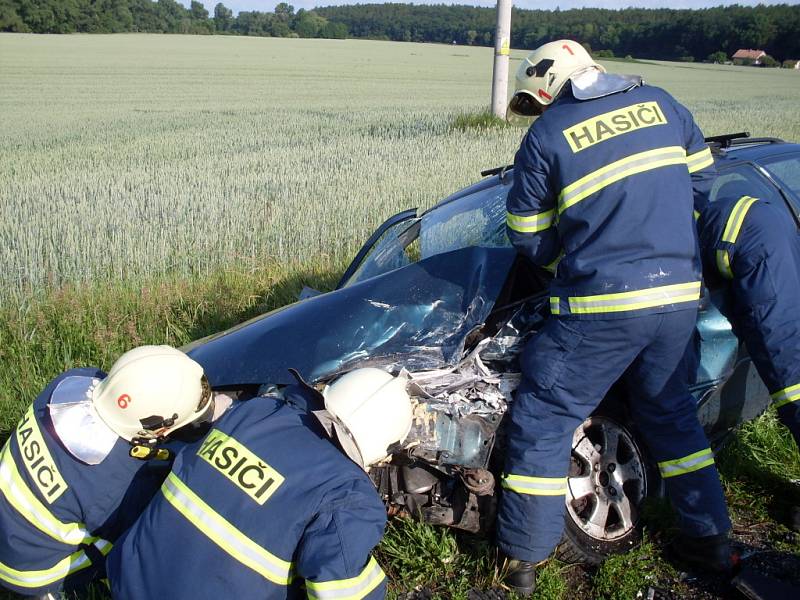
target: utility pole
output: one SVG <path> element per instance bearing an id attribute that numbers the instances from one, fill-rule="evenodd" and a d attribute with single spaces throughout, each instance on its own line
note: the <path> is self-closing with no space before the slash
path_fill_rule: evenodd
<path id="1" fill-rule="evenodd" d="M 512 0 L 497 0 L 497 21 L 496 30 L 492 87 L 492 113 L 499 118 L 504 118 L 506 113 L 510 43 L 510 32 Z"/>

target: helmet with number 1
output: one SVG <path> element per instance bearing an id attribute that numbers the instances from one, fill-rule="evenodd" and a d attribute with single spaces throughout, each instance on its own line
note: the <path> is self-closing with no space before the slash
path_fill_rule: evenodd
<path id="1" fill-rule="evenodd" d="M 187 424 L 205 419 L 213 409 L 212 395 L 202 367 L 184 353 L 172 347 L 164 346 L 142 346 L 126 352 L 114 364 L 107 376 L 93 389 L 92 399 L 98 414 L 108 427 L 125 440 L 131 441 L 138 437 L 162 437 Z"/>
<path id="2" fill-rule="evenodd" d="M 506 117 L 509 122 L 530 122 L 532 118 L 540 115 L 544 107 L 549 106 L 559 95 L 570 78 L 588 70 L 595 70 L 605 72 L 604 68 L 593 60 L 587 51 L 578 43 L 571 40 L 557 40 L 543 45 L 529 54 L 517 70 L 515 92 L 508 105 Z"/>

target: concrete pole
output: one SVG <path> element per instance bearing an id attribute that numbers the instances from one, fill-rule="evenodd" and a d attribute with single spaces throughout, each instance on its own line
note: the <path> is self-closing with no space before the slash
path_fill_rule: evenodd
<path id="1" fill-rule="evenodd" d="M 506 113 L 509 63 L 511 15 L 512 0 L 497 0 L 497 23 L 496 27 L 494 61 L 492 87 L 492 113 L 499 118 L 504 118 Z"/>

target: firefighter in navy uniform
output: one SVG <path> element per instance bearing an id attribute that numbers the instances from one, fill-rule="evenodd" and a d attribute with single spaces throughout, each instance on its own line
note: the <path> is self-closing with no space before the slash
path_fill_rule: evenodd
<path id="1" fill-rule="evenodd" d="M 507 232 L 518 251 L 537 265 L 556 270 L 551 287 L 551 317 L 521 355 L 523 379 L 510 413 L 507 454 L 497 524 L 497 546 L 511 560 L 507 583 L 525 595 L 535 587 L 535 564 L 549 556 L 562 536 L 572 433 L 605 397 L 612 384 L 624 376 L 632 393 L 630 411 L 659 466 L 685 537 L 679 547 L 682 558 L 723 571 L 731 565 L 727 535 L 730 525 L 713 455 L 696 415 L 696 406 L 688 390 L 688 361 L 682 360 L 695 326 L 701 281 L 693 212 L 703 209 L 715 173 L 712 156 L 689 112 L 662 89 L 645 85 L 639 77 L 606 74 L 576 42 L 563 40 L 543 45 L 525 60 L 518 71 L 516 92 L 509 104 L 509 120 L 536 117 L 516 154 L 513 185 L 507 199 Z M 605 491 L 611 496 L 625 494 L 610 465 L 603 464 L 609 478 Z"/>
<path id="2" fill-rule="evenodd" d="M 785 207 L 765 200 L 744 196 L 717 199 L 704 210 L 698 223 L 705 278 L 710 286 L 726 284 L 730 292 L 728 301 L 719 307 L 732 324 L 734 332 L 745 344 L 759 374 L 767 386 L 781 422 L 789 429 L 800 449 L 800 314 L 796 303 L 800 295 L 800 236 Z"/>
<path id="3" fill-rule="evenodd" d="M 384 598 L 386 586 L 385 574 L 370 553 L 384 533 L 386 510 L 365 469 L 388 456 L 390 446 L 404 439 L 411 427 L 411 405 L 404 381 L 376 368 L 352 370 L 323 390 L 325 410 L 309 411 L 317 402 L 313 388 L 301 385 L 286 387 L 282 396 L 260 396 L 231 408 L 201 442 L 183 449 L 160 492 L 108 556 L 108 575 L 113 596 L 128 600 L 227 598 L 279 599 L 300 597 L 354 600 Z"/>
<path id="4" fill-rule="evenodd" d="M 168 346 L 144 346 L 122 354 L 107 376 L 101 371 L 87 368 L 70 370 L 51 382 L 29 408 L 1 452 L 0 474 L 0 584 L 26 596 L 78 589 L 103 575 L 105 557 L 117 537 L 134 521 L 160 486 L 170 467 L 161 444 L 167 435 L 183 426 L 202 421 L 212 412 L 211 392 L 204 380 L 202 368 L 183 353 Z"/>

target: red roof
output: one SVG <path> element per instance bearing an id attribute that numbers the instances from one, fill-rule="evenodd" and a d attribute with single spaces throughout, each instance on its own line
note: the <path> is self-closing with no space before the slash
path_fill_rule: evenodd
<path id="1" fill-rule="evenodd" d="M 756 60 L 764 56 L 765 52 L 762 50 L 744 49 L 740 49 L 734 54 L 732 58 L 737 59 L 749 59 Z"/>

